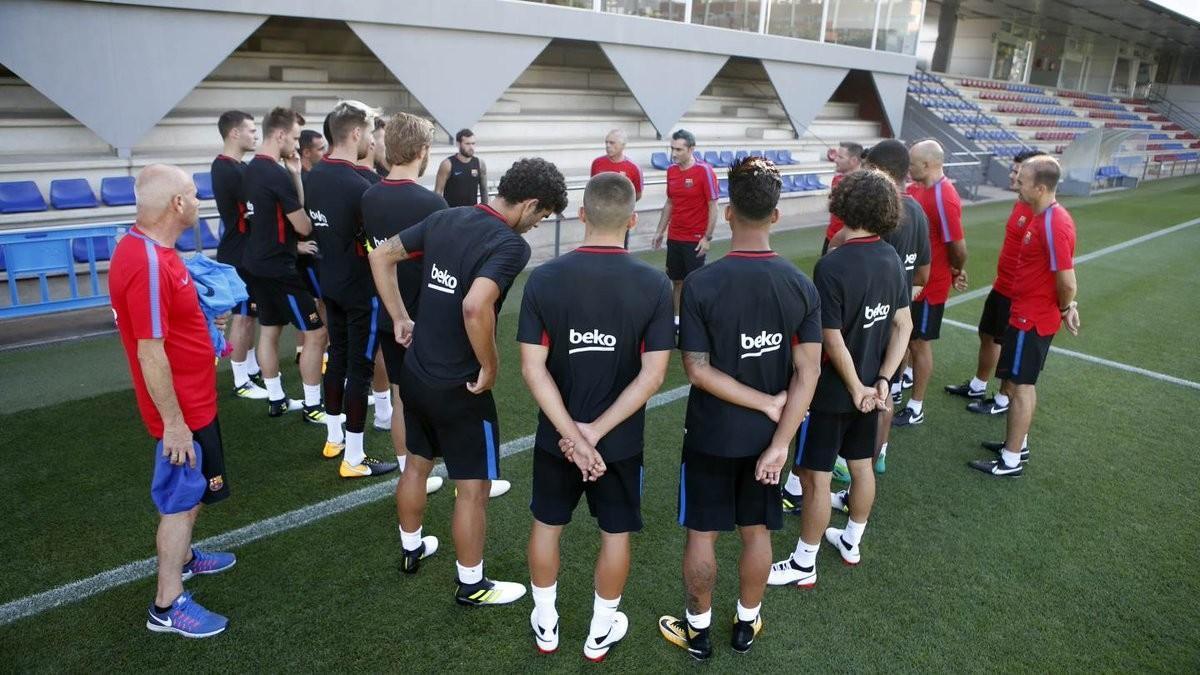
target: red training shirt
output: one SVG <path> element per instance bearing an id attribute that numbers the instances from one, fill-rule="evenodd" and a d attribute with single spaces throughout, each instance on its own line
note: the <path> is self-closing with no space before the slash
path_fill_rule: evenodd
<path id="1" fill-rule="evenodd" d="M 1023 236 L 1027 227 L 1032 219 L 1032 211 L 1030 206 L 1024 202 L 1017 200 L 1013 207 L 1005 227 L 1005 235 L 998 257 L 996 278 L 993 284 L 993 289 L 1000 294 L 1011 299 L 1013 294 L 1012 284 Z"/>
<path id="2" fill-rule="evenodd" d="M 609 172 L 623 173 L 633 184 L 636 194 L 640 194 L 643 190 L 643 180 L 640 168 L 627 158 L 619 162 L 614 162 L 605 155 L 594 159 L 591 165 L 590 176 L 594 176 L 600 173 Z"/>
<path id="3" fill-rule="evenodd" d="M 163 339 L 166 356 L 170 366 L 175 393 L 186 424 L 194 432 L 212 423 L 217 413 L 216 374 L 214 352 L 196 290 L 186 267 L 174 249 L 158 245 L 135 226 L 117 244 L 111 262 L 109 274 L 110 300 L 119 333 L 129 364 L 139 410 L 149 433 L 156 438 L 162 438 L 164 426 L 163 421 L 148 391 L 137 355 L 138 339 Z"/>
<path id="4" fill-rule="evenodd" d="M 929 188 L 919 183 L 912 183 L 906 190 L 920 204 L 928 219 L 931 248 L 931 268 L 928 282 L 916 299 L 925 301 L 932 305 L 941 305 L 947 301 L 952 281 L 948 252 L 949 243 L 965 239 L 961 219 L 961 200 L 952 182 L 944 176 Z"/>
<path id="5" fill-rule="evenodd" d="M 831 240 L 844 226 L 843 221 L 835 215 L 831 213 L 825 236 L 827 242 Z M 830 190 L 834 189 L 843 179 L 845 175 L 840 173 L 836 173 L 831 180 Z"/>
<path id="6" fill-rule="evenodd" d="M 711 166 L 702 162 L 694 162 L 692 166 L 685 170 L 677 164 L 672 164 L 667 171 L 667 196 L 671 201 L 672 208 L 668 229 L 668 240 L 689 243 L 699 242 L 706 235 L 709 215 L 709 203 L 719 198 L 718 183 L 716 175 Z"/>
<path id="7" fill-rule="evenodd" d="M 1055 334 L 1061 326 L 1062 318 L 1058 302 L 1056 272 L 1072 269 L 1076 235 L 1073 219 L 1064 207 L 1054 202 L 1041 214 L 1034 215 L 1022 238 L 1014 276 L 1010 325 L 1022 331 L 1033 329 L 1042 337 Z"/>

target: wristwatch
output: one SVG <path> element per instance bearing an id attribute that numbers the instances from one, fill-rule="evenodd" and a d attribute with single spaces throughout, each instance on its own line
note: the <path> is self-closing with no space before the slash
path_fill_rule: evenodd
<path id="1" fill-rule="evenodd" d="M 1065 307 L 1060 308 L 1060 314 L 1066 314 L 1072 309 L 1076 308 L 1078 304 L 1077 301 L 1072 301 Z"/>

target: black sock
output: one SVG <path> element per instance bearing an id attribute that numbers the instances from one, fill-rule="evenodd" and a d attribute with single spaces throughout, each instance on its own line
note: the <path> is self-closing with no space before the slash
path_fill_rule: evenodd
<path id="1" fill-rule="evenodd" d="M 167 612 L 170 608 L 169 606 L 167 607 L 159 607 L 159 606 L 155 604 L 154 608 L 157 613 L 163 613 Z"/>

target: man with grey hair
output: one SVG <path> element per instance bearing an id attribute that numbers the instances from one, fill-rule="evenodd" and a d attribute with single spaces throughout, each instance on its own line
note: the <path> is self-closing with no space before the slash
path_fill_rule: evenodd
<path id="1" fill-rule="evenodd" d="M 229 496 L 217 410 L 214 352 L 203 311 L 189 273 L 173 247 L 181 234 L 197 223 L 199 201 L 190 177 L 178 167 L 156 164 L 144 168 L 136 180 L 137 222 L 115 248 L 109 274 L 110 299 L 118 330 L 129 365 L 139 411 L 149 434 L 157 440 L 151 495 L 161 516 L 156 537 L 158 570 L 156 595 L 148 610 L 147 629 L 197 638 L 213 636 L 227 628 L 227 619 L 200 606 L 181 584 L 196 574 L 215 574 L 229 569 L 237 562 L 233 554 L 202 551 L 191 547 L 192 530 L 201 505 L 219 502 Z"/>
<path id="2" fill-rule="evenodd" d="M 605 138 L 605 154 L 593 160 L 590 170 L 590 176 L 594 177 L 600 173 L 609 172 L 615 172 L 624 175 L 631 183 L 635 192 L 635 202 L 641 199 L 643 190 L 643 179 L 641 171 L 637 164 L 627 158 L 624 152 L 626 144 L 626 133 L 621 129 L 617 128 L 610 131 Z M 628 230 L 626 230 L 624 245 L 628 249 Z"/>
<path id="3" fill-rule="evenodd" d="M 587 659 L 599 662 L 628 631 L 628 618 L 617 610 L 630 568 L 630 533 L 642 529 L 640 510 L 645 401 L 661 387 L 674 343 L 671 286 L 663 273 L 628 255 L 621 241 L 636 222 L 634 185 L 624 174 L 605 172 L 590 178 L 578 217 L 585 227 L 584 245 L 535 269 L 525 288 L 518 328 L 523 376 L 541 409 L 535 445 L 531 508 L 534 520 L 529 542 L 529 560 L 534 607 L 531 622 L 538 650 L 552 653 L 558 646 L 558 615 L 555 607 L 561 533 L 584 494 L 601 531 L 600 553 L 595 566 L 594 613 L 583 649 Z"/>

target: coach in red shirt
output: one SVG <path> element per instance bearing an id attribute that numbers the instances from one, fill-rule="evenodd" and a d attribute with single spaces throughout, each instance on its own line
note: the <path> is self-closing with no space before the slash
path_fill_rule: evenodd
<path id="1" fill-rule="evenodd" d="M 861 168 L 863 153 L 862 145 L 852 142 L 841 142 L 836 149 L 832 150 L 830 156 L 835 165 L 835 174 L 832 179 L 830 187 L 831 193 L 846 175 Z M 830 219 L 825 234 L 825 238 L 822 250 L 822 256 L 828 251 L 831 241 L 844 227 L 842 220 L 830 212 Z"/>
<path id="2" fill-rule="evenodd" d="M 623 174 L 630 180 L 634 187 L 635 193 L 635 201 L 640 200 L 643 192 L 643 179 L 641 171 L 637 164 L 627 158 L 623 152 L 626 145 L 626 133 L 620 129 L 613 129 L 605 136 L 605 155 L 593 160 L 590 171 L 590 177 L 607 172 L 614 172 Z M 629 234 L 627 230 L 624 236 L 624 245 L 627 250 L 629 246 Z"/>
<path id="3" fill-rule="evenodd" d="M 1080 323 L 1076 301 L 1077 284 L 1073 266 L 1076 231 L 1071 215 L 1056 200 L 1056 187 L 1061 176 L 1060 164 L 1050 156 L 1033 157 L 1023 163 L 1017 178 L 1019 199 L 1029 205 L 1032 215 L 1020 243 L 1012 286 L 1012 306 L 996 374 L 1007 382 L 1012 392 L 1004 444 L 987 444 L 1000 455 L 997 459 L 973 461 L 969 466 L 994 476 L 1020 476 L 1028 456 L 1026 440 L 1036 405 L 1035 385 L 1048 353 L 1052 339 L 1064 323 L 1072 335 L 1077 335 Z"/>
<path id="4" fill-rule="evenodd" d="M 943 172 L 944 150 L 936 141 L 926 140 L 913 145 L 910 151 L 910 175 L 914 181 L 907 191 L 921 206 L 929 222 L 931 264 L 928 282 L 911 305 L 913 327 L 910 345 L 910 354 L 914 373 L 911 397 L 904 410 L 894 417 L 892 424 L 897 427 L 911 426 L 924 422 L 923 401 L 933 370 L 932 341 L 938 340 L 945 306 L 952 285 L 965 266 L 967 254 L 961 218 L 961 202 L 955 187 Z"/>
<path id="5" fill-rule="evenodd" d="M 111 302 L 119 334 L 128 360 L 140 415 L 150 435 L 160 441 L 151 493 L 161 516 L 157 534 L 158 578 L 156 598 L 148 613 L 147 627 L 152 631 L 181 633 L 189 637 L 206 637 L 225 630 L 226 620 L 196 604 L 184 590 L 181 581 L 195 574 L 213 574 L 234 566 L 233 554 L 200 551 L 190 547 L 192 530 L 201 503 L 211 504 L 225 499 L 229 493 L 217 416 L 215 355 L 194 283 L 174 247 L 181 232 L 196 225 L 199 202 L 190 177 L 176 166 L 149 165 L 139 174 L 135 188 L 138 200 L 136 224 L 115 248 L 108 277 Z"/>
<path id="6" fill-rule="evenodd" d="M 654 249 L 660 248 L 666 235 L 667 247 L 666 273 L 672 282 L 675 313 L 678 321 L 681 292 L 683 281 L 689 273 L 703 266 L 716 224 L 719 193 L 716 174 L 711 166 L 694 158 L 695 136 L 690 132 L 681 128 L 672 134 L 671 151 L 673 164 L 667 170 L 667 200 L 661 212 L 659 224 L 652 245 Z"/>

